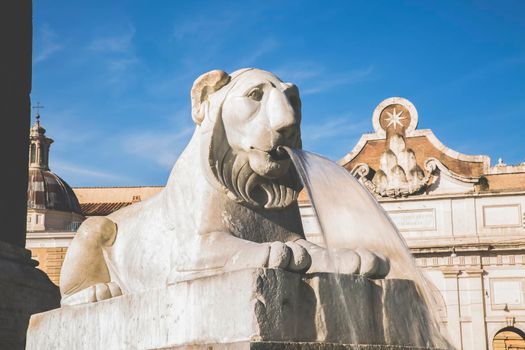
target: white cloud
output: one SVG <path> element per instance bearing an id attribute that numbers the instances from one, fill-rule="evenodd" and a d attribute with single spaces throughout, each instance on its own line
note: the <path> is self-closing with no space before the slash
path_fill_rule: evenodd
<path id="1" fill-rule="evenodd" d="M 133 25 L 129 24 L 125 29 L 111 33 L 107 35 L 98 37 L 93 39 L 86 48 L 91 55 L 93 59 L 102 60 L 102 65 L 105 69 L 104 81 L 118 87 L 123 88 L 127 80 L 132 79 L 129 73 L 130 69 L 137 65 L 140 61 L 136 53 L 136 49 L 133 42 L 136 31 Z"/>
<path id="2" fill-rule="evenodd" d="M 108 70 L 113 73 L 112 79 L 118 78 L 120 73 L 124 73 L 133 66 L 138 63 L 139 63 L 139 59 L 135 55 L 128 57 L 121 57 L 109 59 L 107 63 Z"/>
<path id="3" fill-rule="evenodd" d="M 299 62 L 291 66 L 280 67 L 275 69 L 274 68 L 274 72 L 282 79 L 288 82 L 292 82 L 299 85 L 313 78 L 321 76 L 325 71 L 324 67 L 320 66 L 319 64 L 306 62 Z"/>
<path id="4" fill-rule="evenodd" d="M 339 117 L 326 118 L 321 121 L 311 123 L 303 124 L 302 131 L 303 149 L 321 154 L 333 160 L 340 159 L 342 155 L 352 149 L 361 135 L 369 129 L 370 121 L 368 118 L 358 119 L 347 114 Z"/>
<path id="5" fill-rule="evenodd" d="M 232 12 L 221 16 L 216 15 L 214 19 L 210 19 L 210 17 L 205 17 L 201 16 L 196 18 L 175 22 L 173 35 L 176 41 L 182 41 L 188 39 L 196 40 L 197 38 L 200 41 L 220 36 L 226 30 L 230 27 L 237 17 L 237 14 Z"/>
<path id="6" fill-rule="evenodd" d="M 274 38 L 268 38 L 258 43 L 257 47 L 245 56 L 240 59 L 237 65 L 239 67 L 250 67 L 256 63 L 259 58 L 271 52 L 277 48 L 279 44 Z"/>
<path id="7" fill-rule="evenodd" d="M 41 113 L 42 115 L 40 121 L 42 126 L 47 130 L 46 135 L 54 140 L 60 146 L 65 145 L 70 146 L 73 144 L 88 142 L 99 137 L 100 131 L 99 127 L 94 125 L 86 125 L 90 120 L 90 118 L 79 114 L 75 109 L 65 109 L 61 110 L 51 109 L 49 110 L 45 109 Z"/>
<path id="8" fill-rule="evenodd" d="M 362 133 L 366 126 L 365 124 L 369 122 L 368 120 L 361 120 L 357 122 L 349 116 L 338 117 L 326 118 L 322 121 L 315 123 L 304 124 L 302 127 L 302 138 L 305 143 L 315 144 L 321 141 L 338 136 L 349 135 L 355 135 L 359 133 Z"/>
<path id="9" fill-rule="evenodd" d="M 94 178 L 98 180 L 117 181 L 123 181 L 130 182 L 131 180 L 129 177 L 123 176 L 117 174 L 104 171 L 97 169 L 89 168 L 80 166 L 59 160 L 53 160 L 50 165 L 53 171 L 63 178 L 68 182 L 71 181 L 76 183 L 79 182 L 81 183 L 85 181 L 85 179 L 92 179 Z"/>
<path id="10" fill-rule="evenodd" d="M 143 131 L 125 135 L 121 138 L 124 151 L 128 153 L 151 161 L 164 168 L 168 169 L 173 166 L 180 153 L 188 141 L 194 129 L 194 126 L 187 126 L 173 132 L 159 131 Z"/>
<path id="11" fill-rule="evenodd" d="M 120 33 L 108 36 L 95 38 L 88 46 L 88 49 L 92 51 L 98 52 L 109 53 L 107 52 L 116 53 L 128 53 L 132 48 L 132 41 L 134 37 L 135 33 L 135 29 L 132 25 L 128 25 L 127 29 Z"/>
<path id="12" fill-rule="evenodd" d="M 346 72 L 340 72 L 332 73 L 324 67 L 316 63 L 300 62 L 295 65 L 277 68 L 273 70 L 283 80 L 297 84 L 300 89 L 301 95 L 305 95 L 314 94 L 330 90 L 337 87 L 349 85 L 369 80 L 372 76 L 374 69 L 371 65 L 367 67 Z"/>
<path id="13" fill-rule="evenodd" d="M 353 84 L 369 80 L 374 70 L 372 66 L 369 67 L 352 71 L 345 73 L 330 74 L 327 78 L 323 77 L 317 81 L 313 84 L 308 84 L 306 88 L 302 90 L 302 95 L 314 94 L 326 91 L 340 86 L 344 86 Z M 308 85 L 312 85 L 309 88 Z"/>
<path id="14" fill-rule="evenodd" d="M 61 50 L 63 46 L 57 42 L 57 35 L 46 23 L 39 28 L 38 32 L 38 36 L 36 36 L 36 41 L 35 45 L 37 49 L 33 58 L 33 63 L 35 64 L 41 62 L 45 60 L 55 53 Z"/>

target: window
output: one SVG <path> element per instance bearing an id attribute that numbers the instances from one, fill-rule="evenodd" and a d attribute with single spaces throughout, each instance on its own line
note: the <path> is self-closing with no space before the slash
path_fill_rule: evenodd
<path id="1" fill-rule="evenodd" d="M 30 147 L 30 162 L 33 163 L 36 161 L 36 147 L 34 143 L 32 143 Z"/>

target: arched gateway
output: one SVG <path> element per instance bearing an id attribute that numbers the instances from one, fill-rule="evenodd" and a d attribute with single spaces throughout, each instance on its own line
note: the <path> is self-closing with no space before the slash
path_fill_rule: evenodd
<path id="1" fill-rule="evenodd" d="M 525 333 L 519 329 L 514 327 L 507 327 L 500 330 L 495 336 L 493 340 L 493 350 L 525 350 Z"/>

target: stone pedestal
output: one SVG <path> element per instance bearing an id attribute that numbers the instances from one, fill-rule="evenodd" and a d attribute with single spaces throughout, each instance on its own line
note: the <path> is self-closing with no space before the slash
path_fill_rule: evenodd
<path id="1" fill-rule="evenodd" d="M 446 343 L 430 321 L 428 312 L 417 293 L 413 283 L 405 280 L 386 280 L 374 282 L 364 278 L 347 275 L 320 274 L 302 275 L 274 269 L 251 269 L 177 283 L 164 288 L 119 297 L 101 302 L 61 308 L 32 316 L 29 327 L 27 349 L 253 349 L 421 349 L 446 348 Z"/>
<path id="2" fill-rule="evenodd" d="M 0 349 L 24 349 L 26 332 L 31 314 L 60 307 L 60 294 L 57 286 L 52 283 L 44 272 L 35 268 L 37 263 L 31 259 L 31 255 L 28 250 L 9 244 L 0 241 Z"/>
<path id="3" fill-rule="evenodd" d="M 0 177 L 3 186 L 0 198 L 0 211 L 2 215 L 2 228 L 0 232 L 0 349 L 18 350 L 25 348 L 25 337 L 29 320 L 31 314 L 51 309 L 59 306 L 60 295 L 58 289 L 43 272 L 35 268 L 36 262 L 31 260 L 31 253 L 24 248 L 26 239 L 29 140 L 31 78 L 32 70 L 32 0 L 18 0 L 16 1 L 0 1 L 0 41 L 2 45 L 2 53 L 0 57 L 0 115 L 2 119 L 2 129 L 3 135 L 0 139 L 0 158 L 3 166 Z"/>

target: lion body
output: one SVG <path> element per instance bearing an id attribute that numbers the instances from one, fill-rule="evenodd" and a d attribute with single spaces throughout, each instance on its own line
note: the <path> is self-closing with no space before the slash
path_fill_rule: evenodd
<path id="1" fill-rule="evenodd" d="M 204 260 L 198 246 L 199 236 L 205 235 L 211 232 L 226 232 L 243 239 L 259 243 L 278 241 L 284 242 L 304 237 L 297 202 L 282 210 L 270 210 L 254 208 L 232 201 L 225 192 L 220 190 L 209 181 L 209 175 L 204 174 L 205 165 L 200 157 L 201 137 L 198 129 L 175 164 L 165 189 L 155 196 L 146 201 L 137 203 L 110 214 L 108 218 L 117 224 L 118 234 L 113 246 L 105 249 L 112 280 L 118 283 L 125 292 L 148 289 L 157 286 L 165 285 L 168 280 L 178 280 L 211 274 L 220 271 L 225 262 L 220 259 L 215 266 L 209 264 L 205 266 L 198 260 Z"/>
<path id="2" fill-rule="evenodd" d="M 61 273 L 62 304 L 76 304 L 107 299 L 116 296 L 164 286 L 170 283 L 240 269 L 265 267 L 286 269 L 295 272 L 333 271 L 335 265 L 328 251 L 305 240 L 297 200 L 297 196 L 302 186 L 289 158 L 280 156 L 278 150 L 282 146 L 300 149 L 300 101 L 296 85 L 283 82 L 271 73 L 254 69 L 235 71 L 231 76 L 222 71 L 211 71 L 198 78 L 192 89 L 192 114 L 196 127 L 193 137 L 175 164 L 166 186 L 160 193 L 150 199 L 119 210 L 104 218 L 89 218 L 80 227 L 67 253 Z M 361 273 L 371 276 L 384 276 L 388 271 L 388 264 L 369 252 L 338 252 L 337 259 L 341 262 L 338 273 Z"/>

